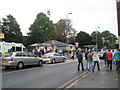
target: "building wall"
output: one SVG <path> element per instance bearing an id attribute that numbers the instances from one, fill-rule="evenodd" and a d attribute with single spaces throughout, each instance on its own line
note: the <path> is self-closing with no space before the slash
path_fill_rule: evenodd
<path id="1" fill-rule="evenodd" d="M 118 34 L 119 46 L 119 50 L 120 48 L 120 0 L 116 0 L 117 2 L 117 11 L 118 23 Z"/>

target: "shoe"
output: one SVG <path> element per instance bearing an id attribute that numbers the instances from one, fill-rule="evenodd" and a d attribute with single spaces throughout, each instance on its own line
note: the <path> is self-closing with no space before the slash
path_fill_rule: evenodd
<path id="1" fill-rule="evenodd" d="M 84 69 L 81 70 L 84 71 Z"/>

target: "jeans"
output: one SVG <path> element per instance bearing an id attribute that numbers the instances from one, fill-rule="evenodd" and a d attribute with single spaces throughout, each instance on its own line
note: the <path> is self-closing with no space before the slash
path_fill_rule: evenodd
<path id="1" fill-rule="evenodd" d="M 81 62 L 81 67 L 83 71 L 84 69 L 83 64 L 83 60 L 78 60 L 78 71 L 80 71 L 80 64 Z"/>
<path id="2" fill-rule="evenodd" d="M 110 65 L 110 70 L 112 70 L 112 60 L 107 60 L 107 65 L 108 69 Z"/>
<path id="3" fill-rule="evenodd" d="M 120 67 L 120 61 L 116 61 L 116 69 L 117 71 Z"/>
<path id="4" fill-rule="evenodd" d="M 98 71 L 100 71 L 99 62 L 98 61 L 94 61 L 93 68 L 92 70 L 93 72 L 96 65 L 97 64 Z"/>
<path id="5" fill-rule="evenodd" d="M 88 61 L 88 69 L 91 69 L 92 67 L 92 61 Z"/>
<path id="6" fill-rule="evenodd" d="M 107 61 L 108 60 L 104 59 L 104 64 L 107 65 Z"/>

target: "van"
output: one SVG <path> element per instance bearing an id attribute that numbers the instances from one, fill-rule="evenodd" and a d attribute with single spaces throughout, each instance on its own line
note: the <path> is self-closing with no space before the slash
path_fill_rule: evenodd
<path id="1" fill-rule="evenodd" d="M 0 53 L 4 54 L 5 53 L 10 52 L 23 51 L 27 51 L 27 50 L 23 44 L 21 43 L 17 43 L 11 42 L 13 43 L 4 42 L 0 42 Z"/>

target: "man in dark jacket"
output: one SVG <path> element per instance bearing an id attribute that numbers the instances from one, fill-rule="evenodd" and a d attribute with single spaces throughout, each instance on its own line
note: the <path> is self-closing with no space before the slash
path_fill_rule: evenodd
<path id="1" fill-rule="evenodd" d="M 78 51 L 77 55 L 78 63 L 78 68 L 77 68 L 79 72 L 80 70 L 80 64 L 81 62 L 81 66 L 82 70 L 84 70 L 83 63 L 83 55 L 81 51 Z"/>

